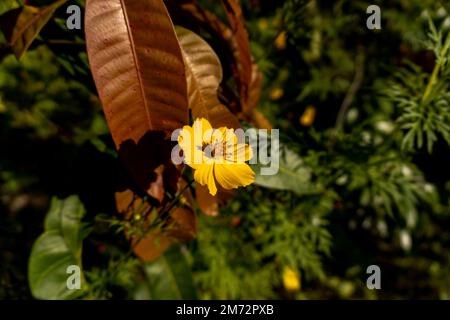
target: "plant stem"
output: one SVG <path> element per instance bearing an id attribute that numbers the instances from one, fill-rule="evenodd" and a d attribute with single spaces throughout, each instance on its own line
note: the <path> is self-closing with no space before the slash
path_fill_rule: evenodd
<path id="1" fill-rule="evenodd" d="M 177 194 L 172 202 L 165 206 L 164 207 L 161 211 L 162 212 L 158 219 L 147 227 L 144 233 L 144 234 L 148 233 L 148 231 L 157 226 L 161 223 L 164 223 L 167 217 L 169 217 L 171 210 L 177 205 L 181 198 L 181 197 L 185 192 L 188 188 L 190 188 L 194 180 L 192 180 L 184 186 Z"/>
<path id="2" fill-rule="evenodd" d="M 344 123 L 347 112 L 353 101 L 355 96 L 362 84 L 364 77 L 364 67 L 365 58 L 364 53 L 360 52 L 356 58 L 355 69 L 355 73 L 354 78 L 348 90 L 340 108 L 337 118 L 335 126 L 335 131 L 341 131 Z"/>
<path id="3" fill-rule="evenodd" d="M 170 212 L 173 208 L 179 201 L 186 190 L 191 187 L 191 186 L 194 181 L 195 180 L 191 180 L 190 182 L 186 184 L 183 188 L 178 194 L 167 210 L 164 210 L 168 213 L 170 213 Z"/>
<path id="4" fill-rule="evenodd" d="M 432 90 L 434 85 L 436 82 L 440 71 L 443 66 L 448 50 L 450 46 L 450 31 L 447 36 L 445 43 L 444 41 L 444 46 L 441 53 L 440 52 L 440 57 L 436 57 L 438 58 L 432 73 L 421 101 L 422 103 L 423 104 L 429 96 Z"/>
<path id="5" fill-rule="evenodd" d="M 438 75 L 441 68 L 441 63 L 436 63 L 427 86 L 424 94 L 422 97 L 422 103 L 424 103 L 430 94 L 435 82 L 436 82 L 437 78 Z"/>
<path id="6" fill-rule="evenodd" d="M 330 138 L 329 144 L 330 150 L 335 143 L 338 133 L 343 130 L 345 120 L 348 110 L 352 104 L 354 99 L 362 84 L 364 79 L 365 67 L 365 54 L 362 48 L 359 48 L 359 52 L 357 54 L 355 64 L 355 72 L 353 80 L 350 86 L 340 107 L 337 117 L 334 129 L 331 133 Z"/>

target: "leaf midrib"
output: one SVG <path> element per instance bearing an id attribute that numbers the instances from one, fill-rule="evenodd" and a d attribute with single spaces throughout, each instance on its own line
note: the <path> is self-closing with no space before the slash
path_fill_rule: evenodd
<path id="1" fill-rule="evenodd" d="M 139 83 L 139 87 L 144 105 L 144 107 L 150 131 L 152 129 L 153 127 L 148 107 L 148 104 L 144 89 L 143 80 L 140 73 L 140 69 L 139 60 L 136 54 L 136 47 L 129 22 L 129 20 L 124 0 L 120 0 L 122 11 L 125 21 L 127 29 L 128 36 L 133 57 L 134 65 Z"/>

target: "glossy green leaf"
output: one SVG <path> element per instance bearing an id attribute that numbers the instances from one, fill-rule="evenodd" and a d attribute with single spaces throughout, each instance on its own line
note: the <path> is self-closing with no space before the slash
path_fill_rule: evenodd
<path id="1" fill-rule="evenodd" d="M 33 246 L 30 258 L 28 271 L 30 288 L 34 297 L 40 299 L 68 299 L 75 298 L 81 294 L 85 285 L 83 276 L 81 279 L 81 290 L 70 290 L 67 286 L 67 281 L 70 276 L 67 272 L 67 268 L 73 265 L 81 267 L 82 241 L 86 234 L 86 229 L 81 222 L 82 219 L 85 214 L 85 210 L 81 202 L 77 196 L 71 196 L 63 201 L 53 197 L 50 210 L 47 215 L 45 222 L 45 231 L 36 241 Z"/>
<path id="2" fill-rule="evenodd" d="M 196 299 L 196 293 L 191 274 L 191 270 L 186 260 L 179 247 L 174 247 L 168 251 L 156 261 L 145 264 L 145 271 L 147 278 L 149 293 L 149 298 L 155 300 L 162 300 L 171 299 L 175 300 L 188 299 Z"/>
<path id="3" fill-rule="evenodd" d="M 267 150 L 269 158 L 272 158 L 269 164 L 262 163 L 258 154 L 258 163 L 251 165 L 255 173 L 255 184 L 264 187 L 273 189 L 293 191 L 299 195 L 303 195 L 312 194 L 318 192 L 318 188 L 311 182 L 311 171 L 304 163 L 301 157 L 281 143 L 272 146 L 270 142 L 270 135 L 259 132 L 259 133 L 249 137 L 252 144 L 258 147 L 258 150 L 254 150 L 255 156 L 259 153 L 261 149 Z M 277 174 L 264 174 L 261 168 L 267 168 L 269 167 L 278 168 Z M 259 141 L 256 143 L 256 138 Z"/>

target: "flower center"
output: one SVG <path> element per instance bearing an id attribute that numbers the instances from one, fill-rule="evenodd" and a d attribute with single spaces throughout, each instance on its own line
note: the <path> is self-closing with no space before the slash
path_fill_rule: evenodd
<path id="1" fill-rule="evenodd" d="M 221 142 L 214 142 L 216 143 L 205 144 L 202 148 L 202 150 L 207 157 L 212 158 L 220 157 L 225 155 L 226 147 L 225 148 L 225 143 Z"/>

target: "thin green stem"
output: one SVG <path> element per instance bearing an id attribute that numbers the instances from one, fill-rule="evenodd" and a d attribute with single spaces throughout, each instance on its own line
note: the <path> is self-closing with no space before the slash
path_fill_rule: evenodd
<path id="1" fill-rule="evenodd" d="M 435 83 L 437 79 L 437 77 L 442 66 L 441 63 L 436 63 L 425 91 L 423 96 L 422 97 L 422 103 L 424 103 L 429 96 Z"/>
<path id="2" fill-rule="evenodd" d="M 181 198 L 187 189 L 191 187 L 194 180 L 192 180 L 184 186 L 177 194 L 173 200 L 161 210 L 161 214 L 157 220 L 149 225 L 144 232 L 144 234 L 148 233 L 148 231 L 158 226 L 163 224 L 166 220 L 166 219 L 170 214 L 171 210 L 178 204 Z"/>
<path id="3" fill-rule="evenodd" d="M 194 181 L 195 180 L 191 180 L 190 182 L 186 184 L 186 185 L 178 194 L 175 198 L 174 200 L 167 210 L 165 210 L 165 212 L 170 213 L 170 212 L 173 208 L 179 201 L 183 195 L 186 190 L 191 187 L 191 186 Z"/>
<path id="4" fill-rule="evenodd" d="M 431 93 L 432 90 L 437 80 L 439 73 L 444 65 L 445 57 L 446 56 L 450 46 L 450 32 L 449 32 L 446 39 L 444 43 L 444 46 L 441 53 L 440 52 L 440 57 L 436 57 L 438 58 L 435 66 L 431 75 L 423 96 L 422 97 L 422 103 L 424 103 Z"/>

